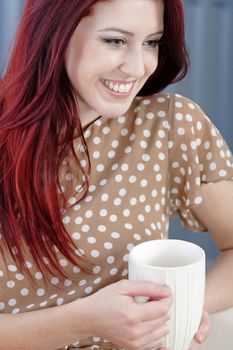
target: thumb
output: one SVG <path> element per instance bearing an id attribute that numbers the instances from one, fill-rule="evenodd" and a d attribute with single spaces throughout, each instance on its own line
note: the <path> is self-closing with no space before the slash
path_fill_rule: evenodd
<path id="1" fill-rule="evenodd" d="M 122 294 L 133 297 L 141 296 L 145 296 L 149 298 L 146 299 L 152 299 L 154 300 L 164 298 L 171 296 L 171 291 L 169 287 L 165 285 L 163 285 L 157 284 L 151 281 L 134 281 L 124 280 L 127 281 L 127 282 L 124 289 L 121 293 Z"/>

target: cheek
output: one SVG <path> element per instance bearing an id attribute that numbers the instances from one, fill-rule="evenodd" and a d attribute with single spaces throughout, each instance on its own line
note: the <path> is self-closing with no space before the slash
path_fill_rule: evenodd
<path id="1" fill-rule="evenodd" d="M 148 56 L 146 62 L 147 75 L 148 74 L 153 74 L 156 69 L 158 65 L 158 50 L 156 50 L 156 52 L 151 55 Z"/>

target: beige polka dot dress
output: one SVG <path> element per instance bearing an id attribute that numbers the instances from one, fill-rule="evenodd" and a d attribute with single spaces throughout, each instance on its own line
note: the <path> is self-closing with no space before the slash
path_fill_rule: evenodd
<path id="1" fill-rule="evenodd" d="M 80 184 L 80 176 L 74 167 L 72 159 L 64 159 L 60 174 L 62 190 L 68 197 L 66 209 L 63 213 L 63 223 L 78 248 L 77 254 L 83 253 L 93 265 L 93 275 L 82 272 L 78 266 L 71 265 L 56 249 L 61 266 L 69 277 L 63 279 L 55 274 L 51 276 L 49 284 L 45 285 L 41 272 L 37 270 L 29 254 L 26 258 L 27 267 L 34 275 L 34 284 L 18 270 L 12 260 L 1 261 L 0 280 L 0 312 L 14 314 L 51 307 L 69 302 L 77 298 L 82 298 L 109 284 L 127 277 L 127 268 L 128 254 L 133 246 L 147 240 L 168 238 L 169 220 L 170 216 L 179 214 L 184 225 L 195 231 L 206 230 L 192 215 L 192 207 L 199 205 L 202 201 L 200 190 L 201 183 L 210 183 L 233 178 L 232 155 L 220 134 L 200 108 L 192 101 L 179 95 L 158 94 L 142 98 L 136 97 L 127 113 L 117 118 L 100 118 L 87 127 L 84 133 L 91 159 L 90 188 L 85 198 L 78 205 L 76 201 L 83 190 Z M 97 337 L 77 341 L 71 348 L 100 349 L 119 349 L 119 347 Z M 81 165 L 85 168 L 87 164 L 83 147 L 78 139 L 74 141 L 76 151 L 81 161 Z M 48 263 L 45 258 L 44 263 Z"/>

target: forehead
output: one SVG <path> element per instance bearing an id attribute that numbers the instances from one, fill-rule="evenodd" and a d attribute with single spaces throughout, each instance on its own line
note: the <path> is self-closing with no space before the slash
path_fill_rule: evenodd
<path id="1" fill-rule="evenodd" d="M 163 0 L 107 0 L 102 1 L 97 1 L 92 8 L 91 15 L 89 18 L 91 21 L 93 26 L 102 24 L 103 25 L 118 25 L 120 24 L 129 26 L 129 25 L 137 27 L 140 25 L 141 29 L 150 27 L 154 30 L 163 28 L 163 15 L 164 7 Z"/>

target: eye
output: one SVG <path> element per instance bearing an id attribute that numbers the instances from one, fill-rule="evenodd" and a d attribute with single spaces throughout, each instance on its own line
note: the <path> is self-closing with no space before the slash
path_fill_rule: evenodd
<path id="1" fill-rule="evenodd" d="M 155 48 L 161 44 L 161 40 L 147 40 L 144 45 L 149 47 L 151 48 Z"/>
<path id="2" fill-rule="evenodd" d="M 126 45 L 126 41 L 122 39 L 112 38 L 105 38 L 104 37 L 103 42 L 111 46 L 117 47 L 124 46 Z"/>

